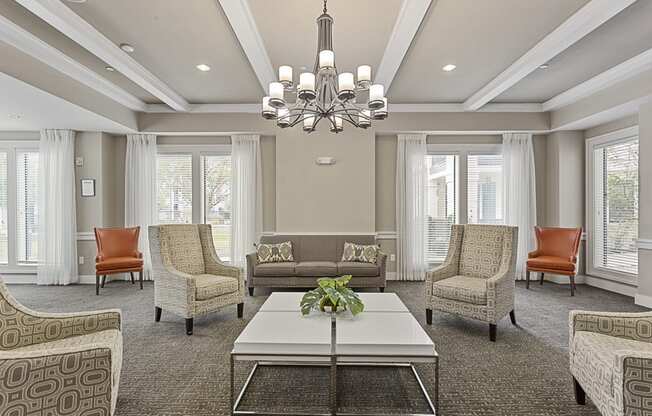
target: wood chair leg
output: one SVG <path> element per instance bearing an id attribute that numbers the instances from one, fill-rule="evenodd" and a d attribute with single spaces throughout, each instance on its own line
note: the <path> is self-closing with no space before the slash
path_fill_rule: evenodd
<path id="1" fill-rule="evenodd" d="M 530 271 L 528 270 L 526 270 L 526 289 L 529 289 L 530 283 Z"/>
<path id="2" fill-rule="evenodd" d="M 143 271 L 141 271 L 143 270 L 139 271 L 139 276 L 140 290 L 143 290 Z"/>
<path id="3" fill-rule="evenodd" d="M 575 399 L 577 404 L 580 405 L 585 405 L 586 403 L 586 395 L 584 390 L 575 377 L 573 377 L 574 391 Z"/>
<path id="4" fill-rule="evenodd" d="M 575 281 L 575 277 L 576 276 L 572 275 L 568 277 L 570 277 L 571 295 L 572 296 L 574 296 L 576 287 Z"/>
<path id="5" fill-rule="evenodd" d="M 104 288 L 106 280 L 106 277 L 108 276 L 104 275 L 103 274 L 101 284 L 101 288 Z"/>
<path id="6" fill-rule="evenodd" d="M 379 291 L 380 293 L 384 293 L 385 291 L 385 287 L 379 287 Z"/>
<path id="7" fill-rule="evenodd" d="M 135 282 L 133 272 L 130 272 L 131 283 L 134 284 L 135 284 Z"/>
<path id="8" fill-rule="evenodd" d="M 497 326 L 494 324 L 489 324 L 489 333 L 490 341 L 492 342 L 496 342 L 496 338 Z"/>
<path id="9" fill-rule="evenodd" d="M 96 275 L 96 295 L 99 296 L 100 282 L 100 276 L 98 275 Z"/>
<path id="10" fill-rule="evenodd" d="M 432 325 L 432 309 L 426 309 L 426 322 L 428 325 Z"/>
<path id="11" fill-rule="evenodd" d="M 162 309 L 159 307 L 155 307 L 155 322 L 159 322 L 161 318 Z"/>
<path id="12" fill-rule="evenodd" d="M 243 317 L 244 307 L 244 303 L 241 303 L 237 304 L 237 316 L 238 318 L 242 318 Z"/>
<path id="13" fill-rule="evenodd" d="M 541 272 L 540 281 L 540 285 L 543 285 L 544 279 L 544 274 L 545 273 Z"/>
<path id="14" fill-rule="evenodd" d="M 515 312 L 514 310 L 511 310 L 509 314 L 510 316 L 511 323 L 515 326 L 517 325 L 516 321 Z"/>
<path id="15" fill-rule="evenodd" d="M 254 289 L 253 287 L 249 287 L 248 290 L 249 296 L 254 296 Z"/>
<path id="16" fill-rule="evenodd" d="M 193 318 L 187 318 L 185 321 L 186 330 L 186 334 L 190 336 L 191 335 L 193 334 Z"/>

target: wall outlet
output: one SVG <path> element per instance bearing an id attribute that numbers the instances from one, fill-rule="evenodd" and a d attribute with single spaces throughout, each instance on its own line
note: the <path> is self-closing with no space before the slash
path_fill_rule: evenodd
<path id="1" fill-rule="evenodd" d="M 81 265 L 83 265 L 85 260 L 86 259 L 82 256 L 79 256 L 78 263 Z"/>
<path id="2" fill-rule="evenodd" d="M 391 262 L 395 262 L 396 260 L 396 255 L 394 254 L 390 254 L 389 259 Z"/>
<path id="3" fill-rule="evenodd" d="M 78 167 L 83 167 L 84 163 L 84 161 L 83 157 L 76 157 L 75 160 L 75 166 Z"/>

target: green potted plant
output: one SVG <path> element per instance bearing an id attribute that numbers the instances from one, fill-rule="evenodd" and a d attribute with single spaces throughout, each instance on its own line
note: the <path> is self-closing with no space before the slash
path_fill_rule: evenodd
<path id="1" fill-rule="evenodd" d="M 302 315 L 308 315 L 312 309 L 318 309 L 323 312 L 330 311 L 335 312 L 349 310 L 353 315 L 357 315 L 364 310 L 364 304 L 356 293 L 347 286 L 352 277 L 351 275 L 345 275 L 337 278 L 322 278 L 318 279 L 318 287 L 306 293 L 301 300 L 300 304 Z"/>

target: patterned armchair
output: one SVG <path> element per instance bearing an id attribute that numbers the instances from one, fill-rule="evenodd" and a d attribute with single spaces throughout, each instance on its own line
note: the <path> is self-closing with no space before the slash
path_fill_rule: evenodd
<path id="1" fill-rule="evenodd" d="M 224 265 L 216 254 L 210 225 L 174 224 L 174 225 L 149 226 L 149 240 L 155 286 L 155 321 L 160 321 L 162 309 L 172 312 L 186 319 L 186 335 L 193 335 L 193 317 L 210 313 L 229 305 L 237 305 L 237 317 L 243 317 L 245 284 L 243 274 L 239 268 Z"/>
<path id="2" fill-rule="evenodd" d="M 114 413 L 117 400 L 122 361 L 121 315 L 119 310 L 73 313 L 43 313 L 35 312 L 19 304 L 9 293 L 0 278 L 0 415 L 110 415 Z"/>
<path id="3" fill-rule="evenodd" d="M 426 322 L 432 325 L 432 309 L 447 312 L 483 321 L 489 323 L 490 340 L 496 342 L 496 323 L 509 313 L 512 323 L 516 325 L 514 309 L 515 268 L 517 248 L 517 227 L 494 225 L 453 225 L 447 257 L 442 265 L 426 273 Z"/>
<path id="4" fill-rule="evenodd" d="M 584 406 L 587 393 L 603 416 L 613 416 L 620 415 L 641 416 L 652 415 L 652 312 L 638 313 L 619 313 L 571 311 L 569 318 L 570 335 L 569 340 L 569 352 L 570 368 L 574 383 L 576 402 Z"/>

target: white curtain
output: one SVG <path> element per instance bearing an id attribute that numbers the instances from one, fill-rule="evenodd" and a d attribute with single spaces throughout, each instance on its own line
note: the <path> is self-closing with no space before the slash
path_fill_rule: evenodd
<path id="1" fill-rule="evenodd" d="M 125 164 L 125 223 L 126 227 L 140 226 L 139 249 L 143 253 L 144 265 L 143 279 L 151 280 L 151 262 L 148 237 L 148 226 L 157 223 L 156 206 L 156 191 L 157 187 L 156 178 L 156 161 L 157 151 L 155 135 L 147 134 L 128 134 L 127 139 L 127 144 Z"/>
<path id="2" fill-rule="evenodd" d="M 231 261 L 234 266 L 244 267 L 246 263 L 246 255 L 252 251 L 258 236 L 262 229 L 262 182 L 260 148 L 260 137 L 256 135 L 233 135 L 232 140 L 232 230 Z"/>
<path id="3" fill-rule="evenodd" d="M 527 257 L 529 252 L 535 249 L 535 241 L 534 228 L 536 224 L 536 193 L 535 166 L 533 149 L 532 134 L 526 133 L 504 133 L 503 139 L 504 179 L 505 189 L 504 200 L 506 224 L 518 226 L 518 243 L 516 277 L 519 281 L 525 278 Z"/>
<path id="4" fill-rule="evenodd" d="M 75 132 L 68 130 L 42 130 L 39 148 L 39 226 L 39 262 L 37 274 L 37 284 L 42 285 L 65 285 L 79 282 L 77 262 L 75 176 L 74 163 L 74 148 Z"/>
<path id="5" fill-rule="evenodd" d="M 397 244 L 397 276 L 399 280 L 424 280 L 426 268 L 425 253 L 425 222 L 426 200 L 426 168 L 425 164 L 426 148 L 426 134 L 407 134 L 398 136 L 396 183 L 396 223 L 398 239 Z"/>

